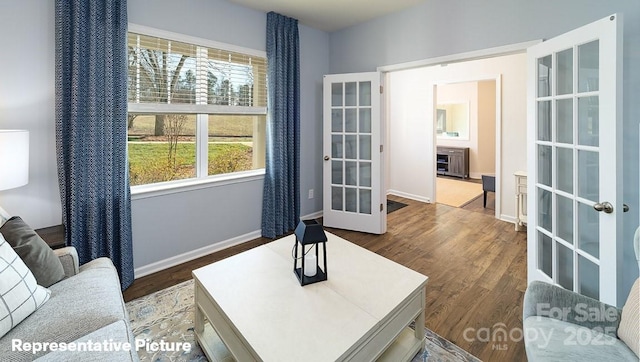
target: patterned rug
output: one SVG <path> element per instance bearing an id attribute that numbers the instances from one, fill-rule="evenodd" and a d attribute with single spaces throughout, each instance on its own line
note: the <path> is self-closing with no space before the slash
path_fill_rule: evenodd
<path id="1" fill-rule="evenodd" d="M 167 352 L 148 352 L 143 348 L 137 351 L 141 361 L 207 361 L 206 356 L 195 342 L 194 331 L 194 314 L 193 279 L 174 286 L 126 303 L 134 336 L 139 340 L 146 340 L 150 343 L 159 343 L 163 341 L 168 344 L 180 342 L 186 342 L 191 343 L 191 349 L 188 353 L 182 350 Z M 426 347 L 413 358 L 412 362 L 430 362 L 479 361 L 479 360 L 449 341 L 441 337 L 429 329 L 425 329 Z"/>

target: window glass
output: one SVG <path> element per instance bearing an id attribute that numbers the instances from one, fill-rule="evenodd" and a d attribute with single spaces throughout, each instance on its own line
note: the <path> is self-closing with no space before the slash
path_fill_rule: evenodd
<path id="1" fill-rule="evenodd" d="M 210 47 L 210 41 L 202 40 L 198 45 L 198 39 L 190 38 L 189 43 L 131 32 L 128 35 L 128 99 L 129 105 L 128 128 L 128 140 L 130 167 L 130 181 L 132 186 L 224 174 L 264 168 L 265 156 L 266 99 L 266 57 Z M 262 53 L 253 51 L 247 53 Z"/>

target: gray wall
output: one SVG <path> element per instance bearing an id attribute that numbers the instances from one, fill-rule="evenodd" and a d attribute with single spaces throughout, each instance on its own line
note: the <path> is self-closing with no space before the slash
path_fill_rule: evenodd
<path id="1" fill-rule="evenodd" d="M 633 254 L 632 242 L 635 229 L 639 223 L 639 131 L 640 107 L 637 101 L 640 97 L 640 0 L 613 0 L 609 1 L 593 0 L 487 0 L 483 1 L 461 0 L 431 0 L 412 8 L 330 34 L 330 73 L 362 72 L 375 70 L 379 66 L 395 64 L 540 39 L 547 39 L 615 13 L 623 13 L 624 27 L 624 83 L 623 87 L 624 97 L 624 140 L 624 169 L 623 174 L 624 202 L 630 205 L 631 211 L 624 215 L 624 281 L 627 292 L 638 275 L 638 267 Z"/>
<path id="2" fill-rule="evenodd" d="M 61 224 L 61 210 L 56 168 L 54 128 L 55 124 L 54 101 L 54 1 L 10 0 L 0 2 L 0 101 L 0 129 L 26 129 L 30 131 L 30 176 L 28 185 L 16 189 L 0 192 L 0 205 L 13 215 L 19 215 L 34 228 Z"/>
<path id="3" fill-rule="evenodd" d="M 0 128 L 25 128 L 31 131 L 30 184 L 18 189 L 0 192 L 0 204 L 12 214 L 21 216 L 35 228 L 61 224 L 61 211 L 55 159 L 54 2 L 37 0 L 2 0 L 0 4 L 0 47 Z M 137 268 L 220 242 L 258 231 L 261 223 L 262 181 L 253 181 L 224 186 L 215 186 L 194 191 L 170 194 L 165 196 L 137 199 L 132 202 L 134 249 L 134 263 Z M 265 50 L 266 14 L 219 0 L 191 0 L 187 3 L 170 0 L 128 0 L 129 22 L 137 24 L 259 50 Z M 322 207 L 321 146 L 322 98 L 322 76 L 329 72 L 329 34 L 300 25 L 301 61 L 301 159 L 303 165 L 301 173 L 301 214 L 306 215 L 320 211 Z M 316 191 L 314 199 L 307 199 L 307 191 L 312 188 Z"/>

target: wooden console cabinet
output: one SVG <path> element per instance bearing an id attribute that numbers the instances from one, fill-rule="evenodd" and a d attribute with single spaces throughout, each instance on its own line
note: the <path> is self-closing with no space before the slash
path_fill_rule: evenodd
<path id="1" fill-rule="evenodd" d="M 469 177 L 469 148 L 437 146 L 436 162 L 437 174 L 442 175 L 460 177 L 464 179 Z"/>

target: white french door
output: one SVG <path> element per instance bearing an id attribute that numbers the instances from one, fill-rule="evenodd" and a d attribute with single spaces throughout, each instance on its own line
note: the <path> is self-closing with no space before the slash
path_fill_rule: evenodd
<path id="1" fill-rule="evenodd" d="M 324 76 L 323 93 L 323 225 L 330 227 L 380 234 L 386 232 L 386 195 L 383 190 L 382 136 L 381 115 L 380 72 L 328 75 Z"/>
<path id="2" fill-rule="evenodd" d="M 621 281 L 620 268 L 621 259 L 622 217 L 622 124 L 621 101 L 622 19 L 616 14 L 528 48 L 528 281 L 544 280 L 613 305 L 618 305 L 618 289 Z"/>

